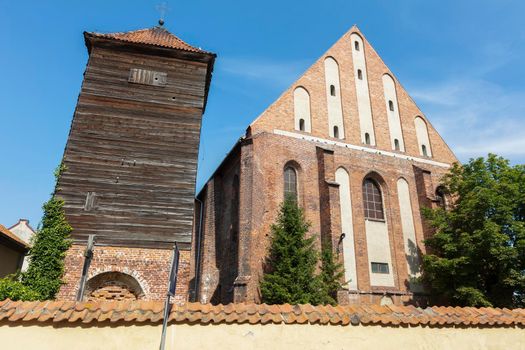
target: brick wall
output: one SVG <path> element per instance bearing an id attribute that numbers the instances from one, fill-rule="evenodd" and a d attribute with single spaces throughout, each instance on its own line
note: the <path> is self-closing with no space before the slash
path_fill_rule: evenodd
<path id="1" fill-rule="evenodd" d="M 173 250 L 163 249 L 151 249 L 122 247 L 94 246 L 93 257 L 88 274 L 88 284 L 90 279 L 103 273 L 112 272 L 119 272 L 130 276 L 137 281 L 144 293 L 138 299 L 151 300 L 164 300 L 167 290 L 169 269 Z M 64 284 L 56 298 L 63 300 L 75 300 L 77 294 L 83 266 L 85 246 L 73 245 L 67 253 L 65 263 Z M 175 302 L 182 302 L 187 301 L 190 263 L 190 251 L 180 251 L 179 269 Z M 128 286 L 122 286 L 118 283 L 113 284 L 109 283 L 106 287 L 112 286 L 112 288 L 101 288 L 98 294 L 99 298 L 128 299 L 134 298 L 126 292 Z M 93 299 L 94 296 L 85 295 L 85 299 Z M 110 293 L 101 293 L 105 291 Z"/>
<path id="2" fill-rule="evenodd" d="M 239 274 L 239 231 L 240 175 L 239 149 L 237 146 L 200 194 L 199 199 L 204 202 L 204 207 L 201 230 L 199 230 L 201 212 L 196 212 L 194 242 L 192 250 L 192 267 L 191 300 L 216 303 L 229 303 L 234 301 L 234 283 Z M 198 298 L 199 291 L 203 291 Z M 199 272 L 195 271 L 197 266 Z"/>
<path id="3" fill-rule="evenodd" d="M 378 303 L 387 292 L 396 304 L 414 299 L 408 287 L 408 275 L 396 182 L 401 176 L 409 182 L 410 196 L 416 232 L 417 248 L 424 253 L 423 238 L 431 234 L 424 225 L 420 213 L 421 205 L 432 205 L 432 194 L 446 168 L 429 165 L 383 155 L 370 153 L 262 132 L 252 138 L 251 142 L 241 146 L 241 154 L 249 153 L 249 168 L 241 167 L 241 194 L 240 210 L 241 222 L 239 236 L 239 265 L 249 265 L 238 270 L 238 278 L 245 284 L 244 297 L 237 297 L 234 301 L 261 301 L 258 285 L 269 246 L 270 225 L 275 221 L 280 203 L 283 199 L 283 170 L 291 161 L 298 170 L 299 204 L 304 208 L 306 219 L 311 222 L 310 234 L 316 237 L 317 248 L 321 248 L 323 236 L 336 252 L 341 230 L 338 184 L 334 180 L 335 169 L 342 167 L 350 173 L 350 189 L 353 208 L 353 220 L 355 251 L 357 263 L 358 290 L 339 297 L 341 303 L 371 302 Z M 363 179 L 371 173 L 380 184 L 384 198 L 385 214 L 387 219 L 395 287 L 375 287 L 370 284 L 362 192 Z M 219 192 L 224 186 L 224 177 L 214 176 L 202 192 L 205 199 L 204 235 L 202 259 L 203 259 L 201 302 L 209 302 L 216 291 L 220 275 L 227 269 L 229 274 L 236 270 L 224 257 L 232 252 L 216 248 L 216 244 L 226 238 L 228 234 L 224 228 L 217 230 L 217 215 L 228 217 L 231 213 L 225 214 L 229 206 L 224 201 L 218 202 Z M 235 287 L 223 280 L 222 289 Z M 344 258 L 341 251 L 338 256 L 341 262 Z M 214 299 L 214 303 L 226 301 Z M 228 163 L 238 161 L 229 159 Z"/>

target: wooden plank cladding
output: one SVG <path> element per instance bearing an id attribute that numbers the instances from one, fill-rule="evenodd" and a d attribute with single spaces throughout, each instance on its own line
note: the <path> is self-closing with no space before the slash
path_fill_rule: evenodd
<path id="1" fill-rule="evenodd" d="M 85 242 L 89 234 L 96 234 L 98 244 L 140 247 L 169 247 L 176 241 L 184 248 L 190 248 L 193 219 L 193 209 L 198 150 L 202 115 L 205 107 L 215 55 L 207 52 L 190 52 L 186 50 L 100 38 L 87 32 L 85 36 L 90 55 L 64 155 L 66 170 L 60 178 L 57 193 L 65 202 L 66 217 L 73 228 L 72 238 L 77 242 Z"/>

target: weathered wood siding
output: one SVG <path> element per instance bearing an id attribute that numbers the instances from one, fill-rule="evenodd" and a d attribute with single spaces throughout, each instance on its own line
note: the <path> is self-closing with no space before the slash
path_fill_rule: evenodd
<path id="1" fill-rule="evenodd" d="M 97 234 L 97 242 L 103 244 L 120 244 L 130 246 L 167 246 L 176 241 L 189 248 L 191 237 L 196 172 L 202 112 L 205 103 L 207 71 L 208 67 L 206 63 L 121 50 L 117 48 L 92 46 L 91 52 L 63 160 L 67 168 L 60 179 L 57 194 L 65 200 L 66 216 L 73 228 L 73 239 L 84 242 L 89 234 Z M 144 85 L 127 82 L 132 68 L 144 69 L 167 73 L 167 84 L 163 86 Z M 86 206 L 87 194 L 91 197 Z"/>

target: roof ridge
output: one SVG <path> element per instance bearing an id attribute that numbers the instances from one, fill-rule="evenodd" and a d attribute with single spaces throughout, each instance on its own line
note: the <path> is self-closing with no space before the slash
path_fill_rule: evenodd
<path id="1" fill-rule="evenodd" d="M 24 246 L 22 247 L 27 248 L 29 247 L 27 243 L 25 242 L 15 234 L 12 232 L 7 228 L 4 225 L 0 224 L 0 234 L 2 234 L 19 245 Z"/>
<path id="2" fill-rule="evenodd" d="M 172 33 L 164 27 L 159 25 L 153 27 L 123 32 L 106 33 L 94 32 L 83 32 L 86 37 L 102 38 L 116 40 L 137 44 L 150 45 L 199 53 L 212 55 L 216 55 L 212 53 L 191 45 Z"/>

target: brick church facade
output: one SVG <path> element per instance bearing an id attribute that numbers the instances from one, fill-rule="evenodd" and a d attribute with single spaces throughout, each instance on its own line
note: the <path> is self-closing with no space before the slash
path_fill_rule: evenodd
<path id="1" fill-rule="evenodd" d="M 425 250 L 423 240 L 431 233 L 420 213 L 420 208 L 444 204 L 444 199 L 439 188 L 440 178 L 457 159 L 450 149 L 356 26 L 341 38 L 247 128 L 245 135 L 236 144 L 197 196 L 192 255 L 195 277 L 190 286 L 190 299 L 206 303 L 261 302 L 259 286 L 269 246 L 270 225 L 275 221 L 279 206 L 286 194 L 294 195 L 311 225 L 310 234 L 316 237 L 317 246 L 332 249 L 345 269 L 346 288 L 338 293 L 338 303 L 424 303 L 424 291 L 415 279 L 420 275 L 420 259 Z"/>

